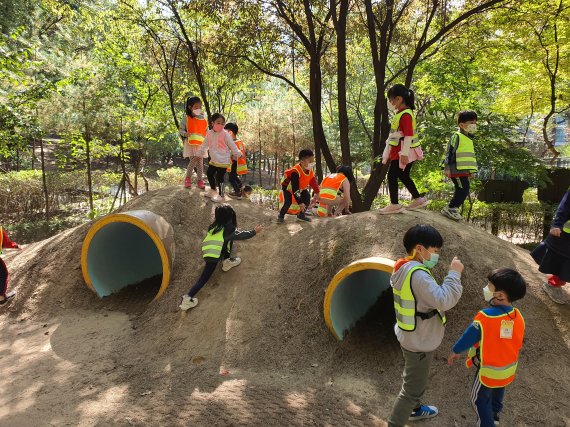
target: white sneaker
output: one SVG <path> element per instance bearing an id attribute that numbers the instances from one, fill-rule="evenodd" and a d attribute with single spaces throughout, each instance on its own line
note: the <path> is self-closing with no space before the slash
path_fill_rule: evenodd
<path id="1" fill-rule="evenodd" d="M 216 203 L 224 203 L 226 201 L 225 197 L 218 195 L 214 195 L 216 196 L 211 197 L 211 200 Z"/>
<path id="2" fill-rule="evenodd" d="M 568 302 L 566 298 L 565 293 L 561 287 L 557 287 L 550 285 L 547 281 L 541 286 L 545 292 L 550 298 L 550 299 L 558 304 L 564 305 Z"/>
<path id="3" fill-rule="evenodd" d="M 212 198 L 218 195 L 218 194 L 217 190 L 211 189 L 205 193 L 205 197 Z"/>
<path id="4" fill-rule="evenodd" d="M 185 311 L 198 305 L 198 299 L 194 297 L 195 298 L 191 298 L 188 294 L 182 296 L 182 302 L 179 306 L 180 309 Z"/>
<path id="5" fill-rule="evenodd" d="M 241 262 L 241 258 L 237 257 L 233 257 L 235 258 L 231 258 L 225 259 L 222 263 L 222 269 L 224 272 L 228 271 L 232 268 L 238 266 Z"/>
<path id="6" fill-rule="evenodd" d="M 423 197 L 419 197 L 419 198 L 413 200 L 406 208 L 411 210 L 416 209 L 420 209 L 426 207 L 428 203 L 429 202 L 427 198 Z"/>
<path id="7" fill-rule="evenodd" d="M 457 208 L 450 208 L 449 206 L 445 206 L 441 211 L 442 214 L 447 217 L 454 220 L 459 221 L 463 219 L 463 218 L 460 214 Z"/>
<path id="8" fill-rule="evenodd" d="M 392 214 L 401 213 L 403 210 L 403 206 L 399 204 L 390 204 L 384 208 L 379 210 L 380 214 Z"/>

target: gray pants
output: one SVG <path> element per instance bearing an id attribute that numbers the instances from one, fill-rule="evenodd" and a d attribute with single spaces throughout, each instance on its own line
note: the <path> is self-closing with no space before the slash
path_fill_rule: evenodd
<path id="1" fill-rule="evenodd" d="M 405 364 L 403 375 L 403 382 L 401 390 L 396 400 L 391 414 L 388 420 L 388 427 L 403 427 L 406 423 L 413 410 L 420 406 L 423 395 L 425 391 L 428 379 L 430 366 L 433 358 L 433 352 L 425 353 L 418 353 L 409 351 L 402 348 Z"/>

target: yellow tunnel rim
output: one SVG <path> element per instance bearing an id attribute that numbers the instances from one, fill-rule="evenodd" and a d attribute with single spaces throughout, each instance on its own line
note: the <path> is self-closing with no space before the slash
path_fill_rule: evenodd
<path id="1" fill-rule="evenodd" d="M 105 216 L 93 224 L 86 236 L 83 242 L 81 253 L 81 266 L 83 278 L 90 289 L 95 292 L 95 289 L 88 273 L 87 262 L 88 251 L 92 240 L 99 230 L 112 223 L 123 222 L 129 223 L 137 227 L 142 230 L 151 238 L 159 252 L 161 258 L 162 268 L 162 280 L 159 290 L 151 302 L 158 300 L 165 292 L 169 284 L 171 275 L 170 266 L 168 255 L 163 243 L 159 236 L 142 220 L 127 213 L 119 213 Z"/>
<path id="2" fill-rule="evenodd" d="M 380 257 L 370 257 L 354 261 L 337 272 L 330 282 L 325 293 L 324 304 L 324 308 L 323 306 L 325 323 L 336 339 L 340 341 L 342 338 L 338 336 L 333 326 L 331 316 L 331 308 L 332 298 L 336 289 L 345 278 L 356 272 L 364 270 L 377 270 L 392 274 L 395 262 L 391 259 Z"/>

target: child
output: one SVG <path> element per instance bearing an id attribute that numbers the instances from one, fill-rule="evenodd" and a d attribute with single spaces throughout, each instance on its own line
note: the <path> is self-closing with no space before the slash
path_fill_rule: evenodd
<path id="1" fill-rule="evenodd" d="M 412 196 L 413 200 L 406 209 L 418 209 L 426 207 L 429 201 L 420 195 L 410 175 L 414 161 L 423 159 L 423 153 L 418 140 L 415 116 L 413 112 L 414 106 L 414 92 L 401 84 L 397 84 L 389 89 L 387 94 L 388 100 L 388 108 L 395 113 L 391 123 L 391 132 L 386 144 L 383 155 L 382 163 L 386 165 L 389 161 L 388 186 L 391 204 L 380 210 L 380 214 L 391 214 L 403 212 L 403 206 L 398 203 L 398 179 L 404 184 Z"/>
<path id="2" fill-rule="evenodd" d="M 14 291 L 7 293 L 8 281 L 8 272 L 7 267 L 3 260 L 0 257 L 0 306 L 5 304 L 9 301 L 15 296 L 16 292 Z M 3 248 L 20 249 L 19 245 L 15 242 L 11 241 L 7 233 L 1 225 L 0 227 L 0 254 L 2 254 Z"/>
<path id="3" fill-rule="evenodd" d="M 315 202 L 318 198 L 320 190 L 313 171 L 315 165 L 314 160 L 314 153 L 309 149 L 302 149 L 299 153 L 299 163 L 284 172 L 283 178 L 281 182 L 282 189 L 280 195 L 283 201 L 280 205 L 280 211 L 277 218 L 277 223 L 283 223 L 285 215 L 293 205 L 297 205 L 298 209 L 297 220 L 309 222 L 312 220 L 305 215 L 306 208 L 310 205 L 311 199 L 308 189 L 311 186 L 315 194 L 314 198 Z"/>
<path id="4" fill-rule="evenodd" d="M 232 159 L 231 167 L 227 168 L 227 172 L 229 172 L 229 179 L 234 191 L 227 194 L 231 197 L 235 197 L 241 200 L 242 194 L 242 188 L 243 184 L 239 176 L 244 176 L 244 180 L 248 172 L 247 165 L 245 145 L 237 136 L 239 129 L 236 123 L 227 123 L 225 127 L 226 130 L 230 135 L 243 156 L 236 160 Z"/>
<path id="5" fill-rule="evenodd" d="M 225 117 L 219 113 L 212 114 L 212 128 L 206 132 L 206 136 L 198 151 L 201 155 L 207 150 L 209 151 L 210 159 L 208 167 L 207 176 L 211 189 L 207 196 L 216 202 L 221 202 L 225 201 L 224 192 L 225 185 L 224 181 L 226 170 L 230 165 L 231 161 L 231 154 L 238 158 L 242 157 L 242 154 L 237 147 L 229 133 L 224 130 L 225 121 Z M 215 193 L 217 188 L 218 194 Z"/>
<path id="6" fill-rule="evenodd" d="M 345 212 L 350 213 L 349 210 L 351 198 L 350 197 L 351 184 L 354 180 L 354 176 L 352 171 L 352 167 L 342 165 L 337 167 L 337 172 L 329 175 L 323 179 L 320 188 L 319 206 L 317 210 L 317 215 L 321 217 L 333 216 L 333 207 L 335 210 L 334 216 L 340 216 Z"/>
<path id="7" fill-rule="evenodd" d="M 183 310 L 187 310 L 194 307 L 198 304 L 198 299 L 194 297 L 207 282 L 214 272 L 220 260 L 222 260 L 222 270 L 225 272 L 239 265 L 242 260 L 238 257 L 231 257 L 231 252 L 234 240 L 244 240 L 249 239 L 262 231 L 261 225 L 257 225 L 254 230 L 246 231 L 241 231 L 237 229 L 237 222 L 235 212 L 231 206 L 224 204 L 216 207 L 215 212 L 215 221 L 209 226 L 207 234 L 202 243 L 202 254 L 206 264 L 202 273 L 197 281 L 187 294 L 182 297 L 182 302 L 179 307 Z"/>
<path id="8" fill-rule="evenodd" d="M 429 225 L 415 225 L 404 234 L 403 243 L 408 256 L 397 261 L 390 281 L 393 289 L 396 318 L 395 332 L 402 349 L 404 360 L 403 384 L 388 421 L 389 427 L 403 427 L 408 420 L 413 421 L 436 416 L 438 412 L 437 407 L 420 404 L 428 381 L 430 365 L 433 358 L 433 353 L 440 345 L 444 336 L 446 319 L 444 311 L 454 308 L 462 294 L 461 276 L 464 266 L 456 256 L 452 261 L 448 273 L 440 287 L 430 272 L 439 260 L 439 252 L 443 244 L 443 238 L 437 230 Z"/>
<path id="9" fill-rule="evenodd" d="M 543 242 L 532 251 L 531 255 L 539 265 L 539 271 L 550 275 L 547 281 L 542 286 L 547 295 L 555 302 L 559 304 L 566 304 L 568 301 L 563 288 L 570 279 L 570 187 L 563 197 L 559 205 L 548 236 Z"/>
<path id="10" fill-rule="evenodd" d="M 449 205 L 444 207 L 441 212 L 445 216 L 454 220 L 461 220 L 462 218 L 459 212 L 459 208 L 468 196 L 470 185 L 469 181 L 473 173 L 477 172 L 477 165 L 474 147 L 472 139 L 477 127 L 477 114 L 473 111 L 461 111 L 458 116 L 458 130 L 453 134 L 447 147 L 445 157 L 443 162 L 445 175 L 452 180 L 455 188 L 453 197 L 449 203 Z"/>
<path id="11" fill-rule="evenodd" d="M 208 126 L 208 123 L 201 109 L 202 105 L 200 98 L 196 97 L 189 97 L 186 102 L 186 115 L 180 123 L 180 134 L 183 140 L 183 158 L 189 158 L 184 185 L 187 188 L 191 188 L 192 182 L 192 173 L 194 168 L 196 168 L 198 181 L 197 184 L 198 188 L 205 189 L 205 184 L 203 178 L 203 156 L 198 155 L 198 151 L 200 146 L 204 140 Z"/>
<path id="12" fill-rule="evenodd" d="M 499 414 L 503 407 L 503 399 L 506 386 L 514 380 L 519 351 L 522 346 L 525 327 L 525 322 L 519 310 L 512 307 L 511 303 L 524 297 L 526 290 L 526 283 L 522 277 L 517 271 L 509 269 L 498 269 L 490 273 L 488 277 L 489 284 L 483 289 L 484 299 L 492 306 L 478 312 L 472 325 L 468 327 L 462 336 L 454 345 L 448 359 L 448 364 L 452 365 L 454 360 L 458 359 L 461 353 L 469 349 L 468 358 L 466 363 L 468 367 L 475 365 L 477 369 L 471 395 L 473 407 L 477 415 L 478 426 L 485 427 L 491 427 L 497 425 L 499 421 Z"/>

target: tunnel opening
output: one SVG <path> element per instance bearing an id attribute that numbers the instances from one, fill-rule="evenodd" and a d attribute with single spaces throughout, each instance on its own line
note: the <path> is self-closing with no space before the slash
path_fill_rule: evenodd
<path id="1" fill-rule="evenodd" d="M 161 217 L 149 211 L 131 211 L 126 213 L 110 215 L 96 222 L 89 231 L 83 243 L 81 262 L 83 275 L 87 284 L 98 296 L 114 303 L 129 302 L 128 304 L 147 303 L 158 298 L 165 290 L 168 285 L 174 251 L 173 231 L 171 226 Z"/>
<path id="2" fill-rule="evenodd" d="M 391 339 L 395 316 L 392 299 L 392 294 L 389 282 L 394 262 L 385 258 L 373 257 L 356 261 L 341 269 L 332 279 L 325 294 L 324 311 L 325 322 L 335 337 L 339 340 L 343 340 L 350 332 L 352 336 L 366 335 L 375 328 L 388 330 L 384 338 Z"/>

